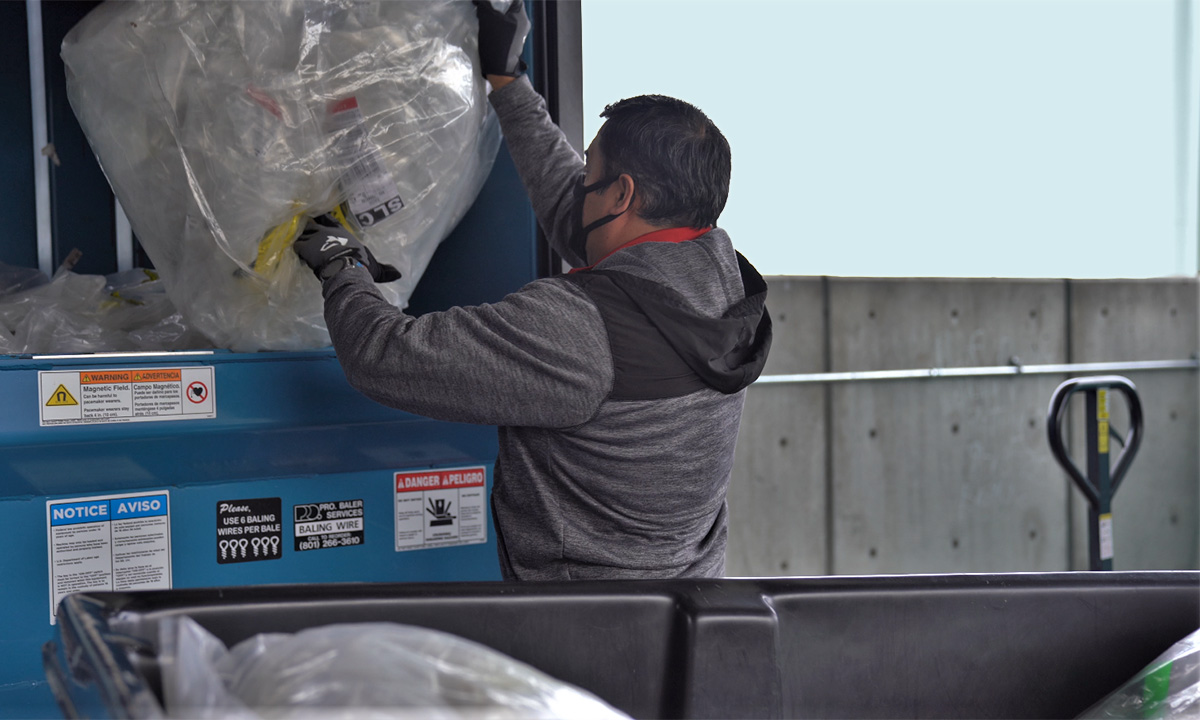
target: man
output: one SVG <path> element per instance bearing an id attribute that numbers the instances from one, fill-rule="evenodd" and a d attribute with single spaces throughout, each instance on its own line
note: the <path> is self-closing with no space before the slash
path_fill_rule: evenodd
<path id="1" fill-rule="evenodd" d="M 519 56 L 529 24 L 519 0 L 502 13 L 478 2 L 482 68 L 493 88 L 490 98 L 538 219 L 554 246 L 577 269 L 568 275 L 538 280 L 493 304 L 410 317 L 384 301 L 371 282 L 395 279 L 348 232 L 312 224 L 294 247 L 322 280 L 326 322 L 350 384 L 382 404 L 438 419 L 500 426 L 492 505 L 503 575 L 507 579 L 649 578 L 723 576 L 727 531 L 726 497 L 745 388 L 760 374 L 772 337 L 763 281 L 714 224 L 726 201 L 730 169 L 729 144 L 704 113 L 681 101 L 654 95 L 613 104 L 583 163 L 548 116 L 543 102 L 524 76 Z"/>

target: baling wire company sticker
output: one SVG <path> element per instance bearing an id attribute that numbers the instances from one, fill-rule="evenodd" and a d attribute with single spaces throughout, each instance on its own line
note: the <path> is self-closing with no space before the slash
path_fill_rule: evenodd
<path id="1" fill-rule="evenodd" d="M 58 604 L 62 597 L 73 592 L 170 589 L 172 585 L 169 494 L 165 491 L 142 493 L 84 497 L 47 501 L 47 518 L 50 591 L 50 623 L 54 624 Z"/>
<path id="2" fill-rule="evenodd" d="M 282 538 L 281 498 L 258 498 L 222 501 L 217 503 L 217 563 L 227 564 L 280 559 L 283 553 Z"/>
<path id="3" fill-rule="evenodd" d="M 483 466 L 395 473 L 395 551 L 402 551 L 481 543 L 487 541 L 486 488 L 486 471 Z"/>
<path id="4" fill-rule="evenodd" d="M 295 551 L 303 551 L 360 545 L 364 543 L 364 504 L 363 499 L 293 505 L 293 524 Z"/>

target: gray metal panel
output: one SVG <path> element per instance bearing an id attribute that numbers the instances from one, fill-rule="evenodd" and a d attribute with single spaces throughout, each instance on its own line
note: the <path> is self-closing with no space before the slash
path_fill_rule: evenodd
<path id="1" fill-rule="evenodd" d="M 732 576 L 765 576 L 826 573 L 826 485 L 825 388 L 811 386 L 753 386 L 748 390 L 729 495 L 730 529 L 726 574 Z M 773 321 L 775 336 L 766 368 L 767 373 L 820 372 L 824 361 L 822 282 L 821 278 L 772 277 L 768 279 L 768 305 Z"/>
<path id="2" fill-rule="evenodd" d="M 831 279 L 830 294 L 832 321 L 832 371 L 853 371 L 1008 364 L 1014 356 L 1024 363 L 1064 362 L 1063 283 L 1057 280 L 929 279 Z"/>
<path id="3" fill-rule="evenodd" d="M 932 572 L 1048 571 L 1066 569 L 1067 480 L 1046 449 L 1044 420 L 1046 400 L 1059 381 L 1050 375 L 1018 378 L 954 379 L 847 384 L 834 387 L 834 572 L 841 574 Z"/>
<path id="4" fill-rule="evenodd" d="M 1138 387 L 1145 417 L 1145 440 L 1113 502 L 1114 569 L 1183 569 L 1200 567 L 1200 422 L 1200 383 L 1196 372 L 1124 373 Z M 1146 280 L 1072 281 L 1072 358 L 1079 361 L 1185 358 L 1200 352 L 1198 325 L 1198 287 L 1196 278 Z M 1087 506 L 1080 493 L 1072 492 L 1073 540 L 1072 569 L 1087 569 Z M 1082 397 L 1071 407 L 1076 465 L 1085 468 Z M 1112 424 L 1122 434 L 1128 431 L 1128 415 L 1120 397 L 1111 402 Z M 1111 452 L 1121 449 L 1113 442 Z"/>
<path id="5" fill-rule="evenodd" d="M 957 572 L 1066 569 L 1067 482 L 1050 455 L 1044 439 L 1045 407 L 1058 379 L 1053 376 L 849 383 L 833 387 L 833 571 L 838 573 Z M 1065 295 L 1060 281 L 849 279 L 830 281 L 832 371 L 1006 364 L 1014 355 L 1024 362 L 1050 363 L 1066 361 Z"/>
<path id="6" fill-rule="evenodd" d="M 582 30 L 581 5 L 577 3 L 555 3 L 556 31 L 554 35 L 557 48 L 557 65 L 555 72 L 559 81 L 557 93 L 558 124 L 575 150 L 582 155 L 588 141 L 583 136 L 584 128 L 582 86 Z"/>

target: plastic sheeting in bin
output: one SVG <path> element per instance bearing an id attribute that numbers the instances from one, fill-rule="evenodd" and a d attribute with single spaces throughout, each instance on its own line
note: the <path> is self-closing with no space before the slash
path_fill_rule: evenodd
<path id="1" fill-rule="evenodd" d="M 1170 648 L 1120 688 L 1080 716 L 1080 718 L 1118 718 L 1132 720 L 1159 718 L 1167 719 L 1200 717 L 1200 630 L 1197 630 Z"/>
<path id="2" fill-rule="evenodd" d="M 294 634 L 258 634 L 229 649 L 188 616 L 168 619 L 159 630 L 166 711 L 170 717 L 259 719 L 264 718 L 586 718 L 628 718 L 599 699 L 480 644 L 444 632 L 393 623 L 338 624 L 309 628 Z"/>
<path id="3" fill-rule="evenodd" d="M 206 339 L 189 327 L 168 297 L 162 282 L 153 271 L 136 269 L 106 276 L 78 274 L 60 270 L 51 281 L 41 271 L 7 266 L 0 263 L 0 354 L 90 353 L 116 351 L 168 351 L 209 347 Z"/>
<path id="4" fill-rule="evenodd" d="M 477 25 L 472 4 L 461 0 L 413 2 L 314 0 L 283 2 L 204 0 L 196 2 L 105 2 L 73 28 L 62 44 L 70 103 L 137 235 L 186 320 L 218 346 L 240 351 L 306 349 L 328 345 L 318 282 L 289 249 L 307 217 L 342 207 L 376 257 L 401 269 L 403 279 L 380 287 L 389 300 L 403 308 L 436 248 L 472 204 L 491 168 L 499 143 L 499 127 L 486 99 L 486 85 L 477 67 Z"/>

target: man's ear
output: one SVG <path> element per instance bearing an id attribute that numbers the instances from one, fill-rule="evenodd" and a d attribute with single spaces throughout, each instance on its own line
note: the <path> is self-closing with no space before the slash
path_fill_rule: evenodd
<path id="1" fill-rule="evenodd" d="M 614 214 L 623 213 L 633 206 L 636 188 L 636 184 L 631 175 L 624 173 L 619 175 L 614 184 L 618 191 L 614 200 L 613 205 L 610 209 L 610 213 Z"/>

